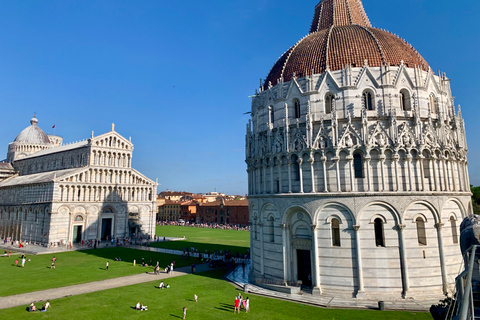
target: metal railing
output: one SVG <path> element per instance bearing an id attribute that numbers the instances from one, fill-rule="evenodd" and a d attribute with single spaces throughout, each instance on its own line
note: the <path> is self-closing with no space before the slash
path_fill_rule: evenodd
<path id="1" fill-rule="evenodd" d="M 478 256 L 480 252 L 480 245 L 473 245 L 464 253 L 464 261 L 465 269 L 460 275 L 456 277 L 457 300 L 458 306 L 458 314 L 452 316 L 454 320 L 471 320 L 475 319 L 474 296 L 474 289 L 472 284 L 473 274 L 475 270 L 479 271 L 478 266 L 475 269 L 475 262 L 478 261 Z"/>

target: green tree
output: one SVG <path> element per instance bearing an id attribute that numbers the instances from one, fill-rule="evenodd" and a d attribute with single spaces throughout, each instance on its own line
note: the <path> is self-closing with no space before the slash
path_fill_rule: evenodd
<path id="1" fill-rule="evenodd" d="M 474 185 L 470 185 L 471 190 L 472 194 L 472 202 L 474 214 L 480 214 L 480 186 L 474 187 L 472 186 Z"/>

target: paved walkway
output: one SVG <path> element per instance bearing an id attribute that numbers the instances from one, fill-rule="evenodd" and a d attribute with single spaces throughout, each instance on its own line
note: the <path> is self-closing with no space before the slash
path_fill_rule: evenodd
<path id="1" fill-rule="evenodd" d="M 327 308 L 348 308 L 371 309 L 378 309 L 378 301 L 342 298 L 324 295 L 313 295 L 302 291 L 300 294 L 290 294 L 269 290 L 248 282 L 248 276 L 250 269 L 250 263 L 247 263 L 244 273 L 241 266 L 227 276 L 227 279 L 231 281 L 246 292 L 268 297 L 274 298 Z M 406 299 L 399 301 L 384 301 L 385 309 L 388 310 L 421 311 L 428 312 L 431 305 L 440 303 L 436 297 L 429 300 L 422 300 Z"/>
<path id="2" fill-rule="evenodd" d="M 190 273 L 192 267 L 188 266 L 180 268 L 174 270 L 174 274 L 167 274 L 162 272 L 158 275 L 154 275 L 153 273 L 147 273 L 105 280 L 76 285 L 50 289 L 4 297 L 0 297 L 0 309 L 10 308 L 23 305 L 28 306 L 32 301 L 35 302 L 58 299 L 60 298 L 88 293 L 131 285 L 153 281 L 157 281 L 159 283 L 161 280 L 185 275 Z M 196 272 L 201 272 L 210 270 L 208 264 L 202 264 L 196 266 Z"/>

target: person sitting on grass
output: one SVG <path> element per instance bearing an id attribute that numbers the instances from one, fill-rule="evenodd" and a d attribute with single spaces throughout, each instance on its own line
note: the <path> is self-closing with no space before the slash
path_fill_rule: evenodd
<path id="1" fill-rule="evenodd" d="M 168 284 L 167 283 L 165 288 L 170 288 L 170 285 Z"/>
<path id="2" fill-rule="evenodd" d="M 135 309 L 137 310 L 141 310 L 141 306 L 140 302 L 137 302 Z"/>
<path id="3" fill-rule="evenodd" d="M 37 309 L 33 302 L 30 304 L 31 311 L 34 312 L 32 311 L 37 311 Z"/>
<path id="4" fill-rule="evenodd" d="M 164 289 L 165 286 L 163 281 L 161 281 L 160 285 L 159 283 L 159 288 L 162 289 Z"/>

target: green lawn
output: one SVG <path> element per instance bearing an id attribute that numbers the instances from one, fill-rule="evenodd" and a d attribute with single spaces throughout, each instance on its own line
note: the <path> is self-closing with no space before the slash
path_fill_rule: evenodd
<path id="1" fill-rule="evenodd" d="M 212 252 L 229 249 L 233 253 L 246 253 L 250 246 L 250 231 L 244 231 L 228 230 L 218 229 L 202 228 L 175 226 L 156 226 L 156 235 L 162 237 L 186 237 L 186 240 L 178 241 L 156 242 L 152 242 L 151 245 L 156 247 L 180 250 L 190 247 L 198 248 L 199 252 L 204 253 L 206 249 Z"/>
<path id="2" fill-rule="evenodd" d="M 57 260 L 55 269 L 50 269 L 53 254 L 45 255 L 26 255 L 31 261 L 25 263 L 25 268 L 15 267 L 14 262 L 19 255 L 13 255 L 9 257 L 0 257 L 0 272 L 3 280 L 0 286 L 0 296 L 4 296 L 53 288 L 107 279 L 153 271 L 153 267 L 141 267 L 141 260 L 143 256 L 147 264 L 152 256 L 155 265 L 158 260 L 162 269 L 174 259 L 176 260 L 176 268 L 189 265 L 190 261 L 182 261 L 178 256 L 117 247 L 119 248 L 108 248 L 66 252 L 55 254 Z M 104 270 L 107 259 L 109 263 L 109 271 Z M 114 257 L 120 257 L 123 261 L 114 261 Z M 134 258 L 137 262 L 137 266 L 133 266 Z"/>
<path id="3" fill-rule="evenodd" d="M 75 296 L 50 301 L 52 306 L 47 313 L 36 312 L 32 313 L 25 312 L 26 306 L 0 310 L 0 319 L 131 319 L 182 319 L 182 309 L 185 305 L 188 309 L 186 319 L 226 319 L 231 316 L 240 319 L 340 319 L 376 320 L 395 319 L 432 319 L 429 313 L 413 312 L 395 312 L 389 311 L 325 309 L 242 293 L 244 297 L 248 296 L 250 300 L 251 312 L 247 314 L 243 311 L 239 314 L 233 314 L 233 301 L 238 292 L 233 286 L 220 279 L 224 271 L 219 270 L 209 272 L 172 278 L 165 282 L 170 284 L 172 288 L 160 290 L 156 288 L 157 282 L 145 283 L 131 286 Z M 149 311 L 137 311 L 132 309 L 138 300 L 148 307 Z M 198 294 L 198 303 L 193 302 L 193 294 Z M 41 307 L 44 302 L 40 302 L 36 305 Z"/>

